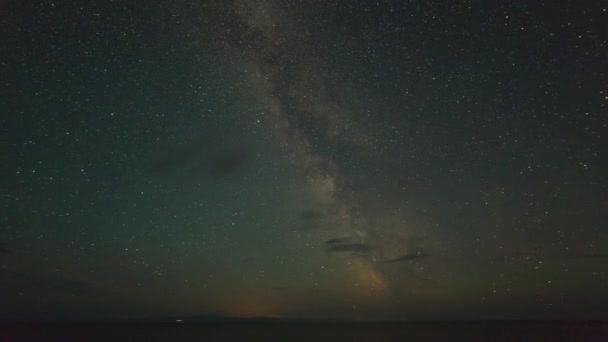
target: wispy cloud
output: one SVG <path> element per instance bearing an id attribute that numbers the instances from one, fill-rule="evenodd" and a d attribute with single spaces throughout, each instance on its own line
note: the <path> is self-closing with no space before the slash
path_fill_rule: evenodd
<path id="1" fill-rule="evenodd" d="M 359 254 L 366 254 L 370 252 L 372 248 L 368 244 L 362 243 L 343 243 L 339 244 L 331 244 L 326 246 L 326 251 L 331 252 L 351 252 Z"/>
<path id="2" fill-rule="evenodd" d="M 248 155 L 248 150 L 243 144 L 231 145 L 219 138 L 214 141 L 210 139 L 201 139 L 191 142 L 170 147 L 165 152 L 158 155 L 150 162 L 148 169 L 151 173 L 167 176 L 179 174 L 185 174 L 189 176 L 200 177 L 208 177 L 214 180 L 221 179 L 235 172 L 245 161 Z"/>
<path id="3" fill-rule="evenodd" d="M 417 259 L 428 257 L 429 256 L 425 254 L 421 251 L 418 251 L 415 253 L 406 254 L 396 258 L 390 259 L 383 261 L 385 263 L 398 263 L 402 262 L 411 261 Z"/>
<path id="4" fill-rule="evenodd" d="M 332 245 L 348 243 L 350 240 L 350 238 L 349 237 L 345 237 L 343 238 L 333 238 L 326 241 L 325 244 L 326 246 L 330 246 Z"/>

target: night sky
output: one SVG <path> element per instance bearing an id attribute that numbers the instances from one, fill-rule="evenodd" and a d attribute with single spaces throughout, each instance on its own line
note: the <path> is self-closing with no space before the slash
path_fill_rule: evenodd
<path id="1" fill-rule="evenodd" d="M 608 5 L 601 1 L 272 1 L 12 1 L 0 7 L 0 318 L 185 317 L 204 314 L 231 317 L 290 317 L 319 319 L 608 318 L 608 72 Z"/>

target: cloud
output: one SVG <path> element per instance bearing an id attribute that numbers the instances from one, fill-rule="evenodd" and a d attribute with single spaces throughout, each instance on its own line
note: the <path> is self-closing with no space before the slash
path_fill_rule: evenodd
<path id="1" fill-rule="evenodd" d="M 390 259 L 383 261 L 385 263 L 397 263 L 415 260 L 416 259 L 428 257 L 429 256 L 425 254 L 420 250 L 415 253 L 406 254 L 396 258 Z"/>
<path id="2" fill-rule="evenodd" d="M 236 170 L 239 166 L 243 164 L 247 156 L 247 152 L 244 146 L 238 146 L 238 147 L 227 149 L 211 157 L 210 160 L 209 175 L 214 179 L 218 179 L 223 178 L 229 175 Z"/>
<path id="3" fill-rule="evenodd" d="M 149 163 L 148 167 L 148 171 L 154 174 L 165 176 L 185 175 L 192 177 L 207 177 L 213 180 L 217 180 L 225 177 L 235 172 L 246 161 L 248 154 L 247 148 L 242 144 L 232 144 L 225 141 L 221 138 L 207 137 L 203 139 L 197 139 L 188 143 L 171 146 L 164 151 L 156 154 Z"/>
<path id="4" fill-rule="evenodd" d="M 350 237 L 345 237 L 343 238 L 334 238 L 330 239 L 325 242 L 325 245 L 328 246 L 339 244 L 343 244 L 346 243 L 351 240 Z"/>
<path id="5" fill-rule="evenodd" d="M 326 251 L 331 252 L 352 252 L 358 254 L 367 254 L 371 251 L 371 247 L 367 244 L 363 243 L 339 243 L 335 244 L 331 244 L 326 246 Z"/>

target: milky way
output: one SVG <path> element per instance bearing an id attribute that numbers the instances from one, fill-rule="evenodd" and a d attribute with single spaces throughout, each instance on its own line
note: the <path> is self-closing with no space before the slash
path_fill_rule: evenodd
<path id="1" fill-rule="evenodd" d="M 362 172 L 342 169 L 355 166 L 340 162 L 342 155 L 347 155 L 363 164 L 376 163 L 378 168 L 364 178 L 383 177 L 381 169 L 388 167 L 389 156 L 381 150 L 390 142 L 373 138 L 379 134 L 372 125 L 365 125 L 365 113 L 359 108 L 354 108 L 347 95 L 333 88 L 344 87 L 343 81 L 323 64 L 326 60 L 324 49 L 316 46 L 316 36 L 324 32 L 313 32 L 297 19 L 299 6 L 288 8 L 269 2 L 241 3 L 222 9 L 237 28 L 235 35 L 222 36 L 219 43 L 225 56 L 238 56 L 234 64 L 239 73 L 245 74 L 246 88 L 251 89 L 252 96 L 266 115 L 265 120 L 272 127 L 276 143 L 285 157 L 306 177 L 308 187 L 316 196 L 322 217 L 332 224 L 323 224 L 315 234 L 321 240 L 337 236 L 350 236 L 358 242 L 343 246 L 342 250 L 355 252 L 365 250 L 367 255 L 348 255 L 345 260 L 358 259 L 352 271 L 372 289 L 378 281 L 384 285 L 388 282 L 373 264 L 375 260 L 395 257 L 416 247 L 414 237 L 421 234 L 420 227 L 408 225 L 400 218 L 398 205 L 388 203 L 370 208 L 366 203 L 375 201 L 368 179 L 361 179 Z M 337 85 L 329 84 L 332 77 L 338 78 Z M 379 155 L 374 161 L 370 156 L 375 150 Z"/>

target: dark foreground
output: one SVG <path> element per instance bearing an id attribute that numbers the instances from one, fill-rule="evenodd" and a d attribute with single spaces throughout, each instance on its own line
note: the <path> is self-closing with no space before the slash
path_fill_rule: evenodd
<path id="1" fill-rule="evenodd" d="M 32 340 L 49 341 L 124 341 L 283 341 L 442 341 L 455 340 L 478 341 L 608 341 L 608 322 L 594 321 L 465 321 L 461 322 L 418 322 L 362 323 L 194 323 L 166 323 L 158 324 L 136 323 L 46 323 L 0 322 L 0 341 L 28 341 Z"/>

